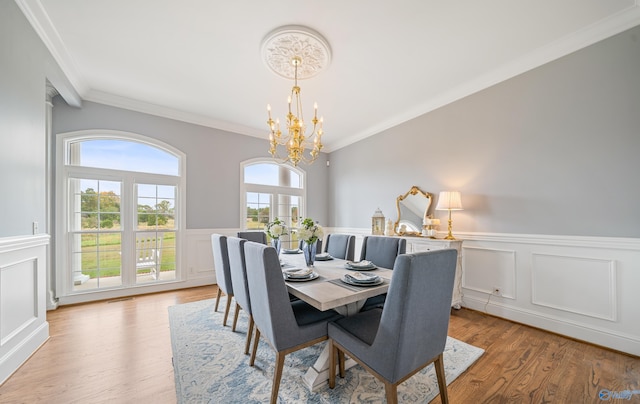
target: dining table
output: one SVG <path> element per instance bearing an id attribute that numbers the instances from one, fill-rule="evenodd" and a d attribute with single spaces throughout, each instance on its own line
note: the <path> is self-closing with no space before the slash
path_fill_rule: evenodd
<path id="1" fill-rule="evenodd" d="M 301 251 L 291 250 L 286 250 L 280 253 L 280 259 L 286 286 L 290 294 L 302 300 L 321 311 L 333 310 L 345 316 L 356 314 L 362 307 L 367 299 L 387 292 L 391 281 L 392 269 L 377 267 L 360 269 L 356 270 L 347 268 L 347 260 L 333 258 L 326 255 L 318 255 L 313 265 L 308 267 Z M 309 390 L 315 391 L 328 382 L 330 353 L 327 344 L 316 361 L 307 371 L 303 379 Z M 377 275 L 381 280 L 379 284 L 363 286 L 345 282 L 345 274 L 353 275 L 357 273 L 362 273 L 368 275 Z M 298 269 L 309 269 L 313 271 L 313 276 L 305 279 L 293 279 L 285 276 L 285 271 L 294 271 Z M 357 363 L 351 359 L 345 361 L 345 369 L 353 366 Z"/>

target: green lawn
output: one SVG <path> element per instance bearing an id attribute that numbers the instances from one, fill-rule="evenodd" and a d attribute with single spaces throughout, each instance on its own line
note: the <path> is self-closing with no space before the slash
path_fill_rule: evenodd
<path id="1" fill-rule="evenodd" d="M 81 257 L 82 273 L 93 279 L 98 276 L 103 277 L 119 276 L 121 272 L 121 239 L 119 233 L 101 233 L 98 240 L 95 233 L 91 234 L 83 234 L 81 238 Z M 165 233 L 162 241 L 161 262 L 160 271 L 171 271 L 176 269 L 176 264 L 175 233 Z"/>

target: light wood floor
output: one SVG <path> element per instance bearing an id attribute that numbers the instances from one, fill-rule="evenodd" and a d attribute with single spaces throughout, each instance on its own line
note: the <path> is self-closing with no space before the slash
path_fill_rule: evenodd
<path id="1" fill-rule="evenodd" d="M 176 403 L 175 395 L 167 306 L 215 297 L 215 285 L 119 300 L 64 307 L 48 313 L 51 337 L 0 389 L 0 403 L 137 403 Z M 472 311 L 464 309 L 452 311 L 449 336 L 486 349 L 485 354 L 470 368 L 449 386 L 450 403 L 605 403 L 597 395 L 602 388 L 612 391 L 640 390 L 640 358 L 629 356 Z M 640 402 L 640 395 L 635 395 L 629 400 L 613 399 L 608 402 Z M 438 396 L 432 403 L 441 403 Z"/>

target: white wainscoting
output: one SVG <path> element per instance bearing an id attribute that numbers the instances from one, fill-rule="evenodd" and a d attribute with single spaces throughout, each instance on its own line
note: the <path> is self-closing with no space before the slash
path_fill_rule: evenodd
<path id="1" fill-rule="evenodd" d="M 588 342 L 640 356 L 640 251 L 640 239 L 499 234 L 457 233 L 463 241 L 463 306 Z M 494 287 L 500 288 L 501 295 L 492 294 Z"/>
<path id="2" fill-rule="evenodd" d="M 456 237 L 462 239 L 462 292 L 462 306 L 514 321 L 635 355 L 640 355 L 640 274 L 640 239 L 506 234 L 470 233 L 456 232 Z M 354 228 L 328 228 L 326 232 L 357 234 L 356 258 L 358 257 L 362 236 L 370 234 L 370 229 Z M 493 294 L 494 287 L 500 289 L 500 295 Z M 441 232 L 437 238 L 443 238 L 446 234 Z"/>
<path id="3" fill-rule="evenodd" d="M 46 319 L 46 254 L 49 243 L 49 236 L 44 234 L 35 236 L 4 238 L 0 239 L 0 385 L 31 356 L 49 337 L 49 328 Z"/>

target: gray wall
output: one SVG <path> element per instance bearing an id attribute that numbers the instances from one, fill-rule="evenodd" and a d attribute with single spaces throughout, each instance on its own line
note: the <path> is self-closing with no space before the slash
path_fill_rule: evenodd
<path id="1" fill-rule="evenodd" d="M 57 96 L 54 100 L 53 117 L 53 133 L 56 134 L 80 130 L 99 129 L 118 130 L 137 133 L 157 139 L 169 144 L 185 153 L 187 157 L 187 209 L 186 228 L 191 229 L 214 228 L 238 228 L 240 215 L 240 162 L 248 159 L 269 156 L 266 130 L 264 139 L 244 136 L 210 128 L 90 102 L 84 102 L 81 109 L 69 106 Z M 328 177 L 326 162 L 327 155 L 323 153 L 312 166 L 300 165 L 307 173 L 308 189 L 307 215 L 322 223 L 326 223 L 328 213 L 326 192 Z"/>
<path id="2" fill-rule="evenodd" d="M 415 185 L 428 192 L 437 193 L 443 190 L 460 190 L 465 211 L 453 213 L 453 231 L 591 236 L 640 237 L 640 53 L 640 26 L 627 31 L 347 147 L 330 154 L 330 225 L 344 227 L 369 227 L 374 210 L 379 206 L 388 218 L 396 219 L 395 198 Z M 435 212 L 437 217 L 445 218 L 445 212 Z"/>
<path id="3" fill-rule="evenodd" d="M 0 0 L 0 188 L 2 192 L 0 199 L 0 237 L 22 236 L 32 234 L 32 222 L 38 222 L 40 233 L 47 232 L 46 223 L 46 211 L 47 207 L 46 194 L 46 133 L 45 120 L 46 81 L 50 73 L 52 81 L 59 81 L 61 73 L 51 56 L 14 1 Z"/>

